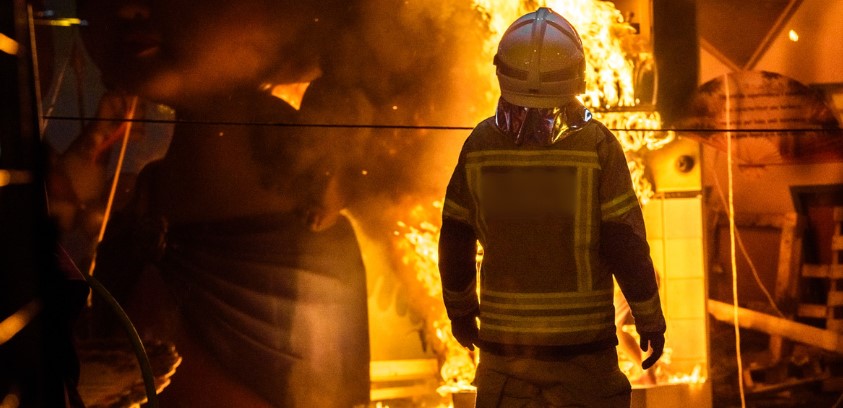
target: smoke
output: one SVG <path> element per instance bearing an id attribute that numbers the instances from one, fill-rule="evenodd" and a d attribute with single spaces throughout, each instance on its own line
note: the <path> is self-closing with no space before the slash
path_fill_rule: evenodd
<path id="1" fill-rule="evenodd" d="M 494 81 L 491 55 L 485 55 L 490 30 L 483 14 L 475 8 L 471 0 L 442 1 L 434 0 L 410 1 L 372 0 L 361 5 L 357 22 L 346 29 L 325 60 L 323 77 L 312 84 L 302 104 L 302 120 L 307 123 L 395 125 L 402 126 L 471 126 L 492 114 L 496 96 L 489 93 Z M 319 141 L 314 145 L 298 151 L 298 155 L 331 156 L 317 161 L 333 163 L 344 169 L 341 187 L 349 198 L 347 207 L 357 229 L 369 276 L 369 292 L 382 310 L 394 307 L 399 314 L 405 313 L 407 304 L 421 319 L 431 319 L 430 310 L 441 310 L 441 300 L 431 298 L 417 280 L 419 272 L 406 263 L 393 235 L 397 221 L 419 222 L 418 207 L 426 208 L 425 221 L 438 225 L 440 213 L 430 206 L 433 201 L 441 200 L 468 130 L 390 129 L 309 129 L 307 140 Z"/>
<path id="2" fill-rule="evenodd" d="M 261 172 L 260 187 L 293 197 L 314 230 L 330 223 L 331 216 L 346 208 L 354 220 L 364 253 L 373 247 L 391 247 L 396 221 L 406 220 L 411 209 L 441 199 L 468 130 L 451 131 L 397 128 L 267 127 L 268 122 L 408 126 L 471 126 L 494 112 L 492 55 L 487 55 L 488 17 L 474 7 L 472 0 L 376 0 L 303 2 L 251 0 L 239 2 L 210 0 L 198 8 L 194 2 L 179 0 L 164 2 L 137 0 L 131 4 L 136 14 L 120 15 L 122 2 L 80 0 L 79 13 L 90 23 L 82 33 L 89 53 L 109 85 L 173 107 L 179 119 L 245 123 L 247 127 L 180 124 L 182 153 L 187 142 L 197 149 L 213 149 L 207 138 L 224 134 L 228 140 L 247 134 L 243 141 Z M 319 72 L 305 94 L 299 112 L 268 94 L 262 85 L 309 81 Z M 402 266 L 393 249 L 387 250 L 392 259 L 377 261 L 385 267 L 373 274 L 397 273 L 410 291 L 409 303 L 424 297 L 412 271 Z M 241 168 L 217 170 L 250 170 L 251 163 L 228 163 Z M 431 222 L 438 222 L 438 211 L 431 211 Z"/>
<path id="3" fill-rule="evenodd" d="M 424 126 L 429 125 L 471 126 L 492 113 L 486 92 L 489 88 L 489 79 L 478 62 L 487 33 L 482 17 L 469 0 L 443 2 L 431 0 L 413 1 L 373 0 L 361 5 L 359 22 L 346 33 L 337 56 L 328 59 L 324 81 L 315 83 L 312 95 L 306 96 L 303 112 L 305 119 L 313 122 Z M 334 145 L 341 147 L 341 153 L 356 159 L 354 165 L 367 172 L 367 179 L 358 185 L 369 194 L 386 194 L 396 198 L 404 194 L 442 194 L 450 172 L 439 168 L 451 166 L 468 131 L 440 131 L 400 129 L 378 130 L 332 131 L 325 136 Z M 491 66 L 491 57 L 485 65 Z"/>
<path id="4" fill-rule="evenodd" d="M 311 84 L 303 100 L 299 120 L 304 123 L 403 126 L 472 126 L 492 113 L 494 99 L 489 93 L 493 82 L 491 56 L 484 55 L 489 29 L 482 13 L 468 0 L 443 2 L 431 0 L 417 1 L 374 0 L 360 3 L 349 15 L 318 17 L 338 24 L 338 30 L 323 30 L 319 38 L 308 38 L 308 43 L 322 45 L 322 76 Z M 461 146 L 469 132 L 465 130 L 354 128 L 302 128 L 294 135 L 281 136 L 276 131 L 266 131 L 257 136 L 256 155 L 268 170 L 269 184 L 286 185 L 291 173 L 278 169 L 295 161 L 295 174 L 335 174 L 339 179 L 340 195 L 365 228 L 390 229 L 408 206 L 441 199 Z M 318 183 L 314 178 L 305 176 L 307 183 Z"/>

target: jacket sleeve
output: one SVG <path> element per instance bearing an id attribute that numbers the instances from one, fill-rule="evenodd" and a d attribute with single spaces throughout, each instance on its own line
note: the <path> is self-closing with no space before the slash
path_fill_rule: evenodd
<path id="1" fill-rule="evenodd" d="M 467 184 L 463 151 L 448 185 L 443 206 L 443 219 L 439 242 L 439 269 L 442 283 L 444 304 L 450 319 L 479 314 L 479 304 L 476 292 L 477 274 L 476 266 L 477 238 L 471 221 L 474 207 Z"/>
<path id="2" fill-rule="evenodd" d="M 599 149 L 601 168 L 599 195 L 601 215 L 600 242 L 600 257 L 602 262 L 610 268 L 630 306 L 638 332 L 655 332 L 662 333 L 667 329 L 662 311 L 655 272 L 646 238 L 642 211 L 633 188 L 629 168 L 620 143 L 609 131 L 604 129 L 606 136 Z"/>

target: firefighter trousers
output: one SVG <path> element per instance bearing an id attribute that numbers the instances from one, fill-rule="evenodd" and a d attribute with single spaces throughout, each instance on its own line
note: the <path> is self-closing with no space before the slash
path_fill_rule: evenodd
<path id="1" fill-rule="evenodd" d="M 627 378 L 619 369 L 616 349 L 613 347 L 592 353 L 573 356 L 557 361 L 538 360 L 520 357 L 502 356 L 489 353 L 481 353 L 475 381 L 478 388 L 476 408 L 533 408 L 566 407 L 629 408 L 631 400 L 631 386 Z"/>

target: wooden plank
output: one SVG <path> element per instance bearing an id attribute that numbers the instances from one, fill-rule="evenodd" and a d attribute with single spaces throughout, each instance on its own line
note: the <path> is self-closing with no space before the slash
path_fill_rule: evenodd
<path id="1" fill-rule="evenodd" d="M 771 213 L 767 214 L 763 213 L 740 213 L 735 215 L 735 222 L 736 226 L 741 227 L 766 228 L 773 228 L 780 229 L 784 224 L 788 222 L 787 218 L 795 215 L 795 213 L 780 214 L 776 213 Z M 728 225 L 729 223 L 728 217 L 724 215 L 723 217 L 718 217 L 717 223 L 721 226 Z"/>
<path id="2" fill-rule="evenodd" d="M 754 311 L 746 308 L 738 308 L 738 323 L 741 328 L 761 331 L 770 334 L 774 334 L 791 340 L 820 348 L 829 351 L 843 354 L 843 335 L 829 330 L 825 330 L 804 324 Z M 733 323 L 733 305 L 709 299 L 707 303 L 709 312 L 715 319 L 728 323 Z"/>
<path id="3" fill-rule="evenodd" d="M 822 381 L 828 376 L 820 376 L 820 377 L 801 379 L 793 379 L 781 383 L 769 385 L 759 385 L 747 390 L 749 395 L 756 395 L 783 391 L 792 388 L 798 387 Z"/>
<path id="4" fill-rule="evenodd" d="M 823 381 L 822 388 L 822 392 L 838 392 L 843 391 L 843 377 L 834 377 Z"/>
<path id="5" fill-rule="evenodd" d="M 833 319 L 829 318 L 826 323 L 826 329 L 829 330 L 837 332 L 843 332 L 843 320 L 837 319 Z"/>
<path id="6" fill-rule="evenodd" d="M 829 306 L 843 306 L 843 291 L 831 291 L 828 293 L 828 297 L 827 304 Z"/>
<path id="7" fill-rule="evenodd" d="M 435 394 L 435 386 L 425 385 L 412 385 L 408 386 L 384 388 L 380 389 L 374 388 L 370 390 L 370 397 L 371 401 L 382 401 L 396 399 L 408 398 L 421 396 Z"/>
<path id="8" fill-rule="evenodd" d="M 836 235 L 832 236 L 832 251 L 839 251 L 843 250 L 843 235 Z"/>
<path id="9" fill-rule="evenodd" d="M 801 252 L 802 244 L 802 233 L 804 225 L 803 219 L 795 213 L 787 213 L 780 217 L 782 221 L 782 228 L 779 252 L 778 266 L 776 279 L 775 296 L 776 303 L 780 305 L 795 305 L 798 294 L 799 287 L 798 282 L 802 256 Z M 793 310 L 782 310 L 786 314 L 795 312 Z"/>
<path id="10" fill-rule="evenodd" d="M 372 361 L 370 364 L 370 377 L 372 382 L 400 381 L 421 379 L 436 378 L 438 371 L 438 364 L 436 359 L 411 359 L 409 360 L 398 360 Z"/>
<path id="11" fill-rule="evenodd" d="M 780 222 L 781 230 L 778 263 L 776 276 L 774 300 L 786 317 L 792 317 L 797 310 L 799 293 L 799 282 L 802 259 L 803 233 L 805 224 L 804 219 L 794 212 L 782 214 L 776 219 Z M 774 361 L 779 361 L 784 358 L 789 358 L 793 346 L 776 335 L 771 335 L 769 349 Z"/>
<path id="12" fill-rule="evenodd" d="M 824 264 L 804 264 L 802 267 L 802 277 L 809 278 L 828 278 L 831 270 L 830 265 Z"/>
<path id="13" fill-rule="evenodd" d="M 835 265 L 823 264 L 804 264 L 802 267 L 802 277 L 807 278 L 820 278 L 839 279 L 843 279 L 843 265 L 839 264 Z"/>
<path id="14" fill-rule="evenodd" d="M 395 399 L 416 397 L 435 393 L 437 382 L 438 364 L 436 359 L 410 359 L 406 360 L 396 360 L 374 361 L 370 362 L 370 376 L 372 384 L 370 391 L 370 397 L 372 401 L 381 401 Z"/>
<path id="15" fill-rule="evenodd" d="M 835 222 L 839 222 L 843 221 L 843 207 L 834 207 L 833 210 L 833 219 Z"/>
<path id="16" fill-rule="evenodd" d="M 797 315 L 801 317 L 812 318 L 819 318 L 823 319 L 827 318 L 828 312 L 828 306 L 821 304 L 799 304 Z"/>

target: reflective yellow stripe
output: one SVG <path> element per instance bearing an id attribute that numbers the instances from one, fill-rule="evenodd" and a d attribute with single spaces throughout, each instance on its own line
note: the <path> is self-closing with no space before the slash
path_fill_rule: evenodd
<path id="1" fill-rule="evenodd" d="M 577 193 L 578 197 L 578 205 L 575 222 L 574 248 L 575 258 L 577 264 L 578 278 L 577 282 L 579 291 L 590 291 L 592 288 L 592 271 L 590 247 L 591 239 L 592 215 L 594 198 L 593 183 L 593 169 L 585 169 L 577 172 L 580 188 Z"/>
<path id="2" fill-rule="evenodd" d="M 630 190 L 606 202 L 601 204 L 601 210 L 607 211 L 613 207 L 626 201 L 630 198 L 634 196 L 634 191 Z"/>
<path id="3" fill-rule="evenodd" d="M 637 201 L 631 201 L 625 206 L 614 211 L 610 213 L 606 213 L 602 214 L 602 220 L 608 220 L 612 219 L 617 218 L 625 214 L 629 211 L 633 209 L 638 205 Z"/>
<path id="4" fill-rule="evenodd" d="M 661 314 L 661 310 L 660 299 L 657 292 L 654 296 L 647 300 L 642 302 L 637 302 L 627 301 L 634 316 L 650 316 L 654 315 Z"/>
<path id="5" fill-rule="evenodd" d="M 637 197 L 634 192 L 634 191 L 630 190 L 625 193 L 601 205 L 601 213 L 602 211 L 601 219 L 605 221 L 611 219 L 616 218 L 621 216 L 638 205 Z"/>
<path id="6" fill-rule="evenodd" d="M 525 157 L 546 156 L 558 156 L 581 157 L 598 159 L 597 153 L 592 151 L 564 150 L 486 150 L 484 151 L 477 151 L 468 153 L 466 158 L 469 159 L 480 157 L 509 156 L 521 156 Z"/>
<path id="7" fill-rule="evenodd" d="M 532 151 L 510 150 L 502 150 L 500 151 L 480 151 L 467 154 L 466 159 L 466 167 L 487 166 L 543 166 L 560 167 L 564 166 L 579 167 L 600 168 L 596 152 L 580 151 Z"/>
<path id="8" fill-rule="evenodd" d="M 528 328 L 507 326 L 490 323 L 481 323 L 481 326 L 484 331 L 488 330 L 493 331 L 523 333 L 527 332 L 536 333 L 569 333 L 595 331 L 606 330 L 614 330 L 614 322 L 583 325 L 569 325 L 554 327 L 543 326 L 543 327 Z"/>
<path id="9" fill-rule="evenodd" d="M 539 318 L 545 315 L 551 315 L 558 316 L 560 312 L 568 314 L 563 319 L 575 318 L 586 313 L 605 313 L 612 303 L 613 299 L 613 289 L 588 292 L 542 293 L 513 293 L 482 290 L 480 306 L 482 315 L 500 316 L 504 315 L 531 318 Z M 613 312 L 609 312 L 613 320 Z"/>
<path id="10" fill-rule="evenodd" d="M 602 298 L 606 296 L 613 299 L 613 289 L 606 289 L 597 291 L 583 292 L 555 292 L 541 293 L 531 292 L 527 293 L 515 292 L 506 292 L 483 289 L 481 289 L 481 296 L 490 296 L 507 299 L 547 299 L 563 301 L 570 300 L 579 300 L 590 297 L 598 297 Z"/>
<path id="11" fill-rule="evenodd" d="M 504 167 L 504 166 L 523 167 L 578 167 L 599 168 L 599 164 L 597 163 L 570 161 L 565 161 L 550 159 L 538 161 L 538 160 L 523 161 L 503 160 L 485 161 L 477 163 L 467 163 L 466 168 L 497 166 Z"/>
<path id="12" fill-rule="evenodd" d="M 490 308 L 506 310 L 521 310 L 525 311 L 529 310 L 540 311 L 557 311 L 579 309 L 585 309 L 602 307 L 606 306 L 606 300 L 596 300 L 592 302 L 567 303 L 563 304 L 550 303 L 546 304 L 535 303 L 529 304 L 520 304 L 504 303 L 485 300 L 481 304 L 481 309 L 486 310 Z"/>
<path id="13" fill-rule="evenodd" d="M 468 223 L 469 221 L 469 210 L 459 205 L 450 199 L 446 199 L 443 205 L 443 215 L 461 221 Z"/>
<path id="14" fill-rule="evenodd" d="M 566 323 L 582 321 L 588 321 L 612 319 L 614 322 L 614 313 L 600 312 L 602 313 L 596 313 L 556 316 L 532 316 L 510 315 L 495 313 L 481 313 L 481 318 L 498 320 L 512 322 L 513 325 L 521 325 L 525 326 L 538 325 L 542 325 L 558 323 Z"/>

